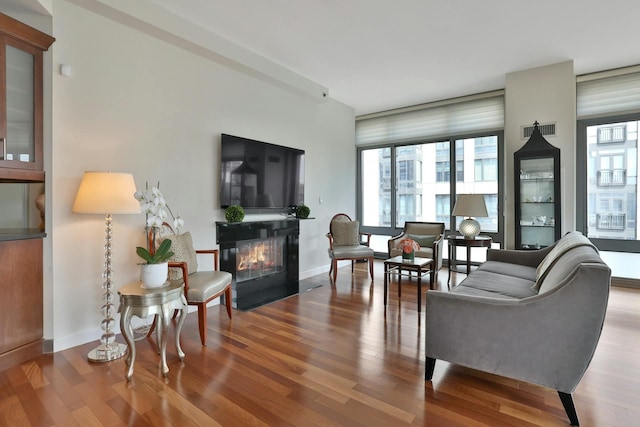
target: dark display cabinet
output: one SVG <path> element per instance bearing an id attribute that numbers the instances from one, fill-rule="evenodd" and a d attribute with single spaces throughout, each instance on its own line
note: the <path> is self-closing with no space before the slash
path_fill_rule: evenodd
<path id="1" fill-rule="evenodd" d="M 538 122 L 534 122 L 533 134 L 524 146 L 514 153 L 515 189 L 515 218 L 516 222 L 515 239 L 515 249 L 537 249 L 549 246 L 559 239 L 561 234 L 561 203 L 560 180 L 560 150 L 549 143 L 542 135 L 538 126 Z"/>

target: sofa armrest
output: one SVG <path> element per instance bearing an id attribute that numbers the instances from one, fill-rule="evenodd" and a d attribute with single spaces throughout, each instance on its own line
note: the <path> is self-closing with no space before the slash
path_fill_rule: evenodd
<path id="1" fill-rule="evenodd" d="M 429 291 L 426 298 L 425 353 L 428 358 L 445 360 L 460 365 L 548 387 L 567 393 L 573 392 L 590 362 L 600 336 L 607 304 L 610 282 L 610 270 L 604 263 L 582 263 L 558 287 L 549 292 L 518 300 L 480 297 L 439 291 Z"/>
<path id="2" fill-rule="evenodd" d="M 489 248 L 487 251 L 487 261 L 497 261 L 514 264 L 524 265 L 532 267 L 537 267 L 551 250 L 554 245 L 538 250 L 519 250 L 497 249 L 493 249 Z"/>

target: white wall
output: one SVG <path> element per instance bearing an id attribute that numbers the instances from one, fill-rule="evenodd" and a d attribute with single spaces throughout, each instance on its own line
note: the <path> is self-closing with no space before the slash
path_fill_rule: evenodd
<path id="1" fill-rule="evenodd" d="M 545 137 L 549 143 L 560 148 L 561 198 L 562 221 L 561 232 L 575 230 L 575 181 L 576 83 L 572 60 L 561 63 L 507 74 L 505 92 L 505 166 L 505 232 L 506 248 L 513 248 L 515 244 L 514 161 L 513 154 L 527 142 L 520 138 L 521 126 L 531 126 L 536 120 L 540 123 L 556 123 L 556 137 Z"/>
<path id="2" fill-rule="evenodd" d="M 224 219 L 218 202 L 220 133 L 228 133 L 306 150 L 306 201 L 315 220 L 301 221 L 300 252 L 300 269 L 302 277 L 328 270 L 326 231 L 330 217 L 337 211 L 355 211 L 354 109 L 329 99 L 322 102 L 195 54 L 67 2 L 60 0 L 54 3 L 53 34 L 56 38 L 53 48 L 53 114 L 51 163 L 48 167 L 47 176 L 51 186 L 50 226 L 52 277 L 45 285 L 53 288 L 51 299 L 44 303 L 52 307 L 45 338 L 54 340 L 54 351 L 97 339 L 100 335 L 104 229 L 104 217 L 72 214 L 71 207 L 83 170 L 113 170 L 133 173 L 138 187 L 158 181 L 170 207 L 185 219 L 185 228 L 192 232 L 196 248 L 215 247 L 215 221 Z M 144 217 L 140 215 L 114 216 L 114 264 L 116 289 L 138 277 L 135 246 L 143 243 Z M 59 64 L 70 64 L 74 75 L 68 79 L 58 73 Z"/>

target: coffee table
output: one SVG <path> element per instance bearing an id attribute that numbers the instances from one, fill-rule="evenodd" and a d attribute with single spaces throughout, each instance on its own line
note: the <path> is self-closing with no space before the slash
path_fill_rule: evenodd
<path id="1" fill-rule="evenodd" d="M 403 270 L 409 272 L 416 272 L 417 276 L 417 283 L 418 293 L 417 304 L 418 312 L 421 312 L 421 288 L 422 276 L 425 274 L 430 274 L 429 286 L 431 290 L 433 287 L 433 277 L 430 273 L 433 266 L 433 259 L 427 258 L 421 258 L 417 257 L 412 260 L 406 260 L 401 257 L 403 256 L 397 256 L 384 261 L 384 302 L 385 308 L 387 304 L 388 282 L 388 278 L 391 273 L 396 270 L 398 271 L 398 297 L 401 298 L 401 288 L 402 274 Z"/>

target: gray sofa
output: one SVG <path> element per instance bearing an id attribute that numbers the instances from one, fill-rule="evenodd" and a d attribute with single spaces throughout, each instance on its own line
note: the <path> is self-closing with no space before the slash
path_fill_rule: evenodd
<path id="1" fill-rule="evenodd" d="M 449 292 L 431 291 L 427 293 L 426 312 L 426 361 L 425 380 L 431 380 L 437 359 L 555 389 L 558 393 L 572 425 L 579 425 L 572 394 L 589 365 L 598 343 L 605 316 L 610 286 L 611 272 L 589 240 L 578 232 L 570 232 L 548 248 L 531 251 L 489 249 L 486 262 Z"/>

